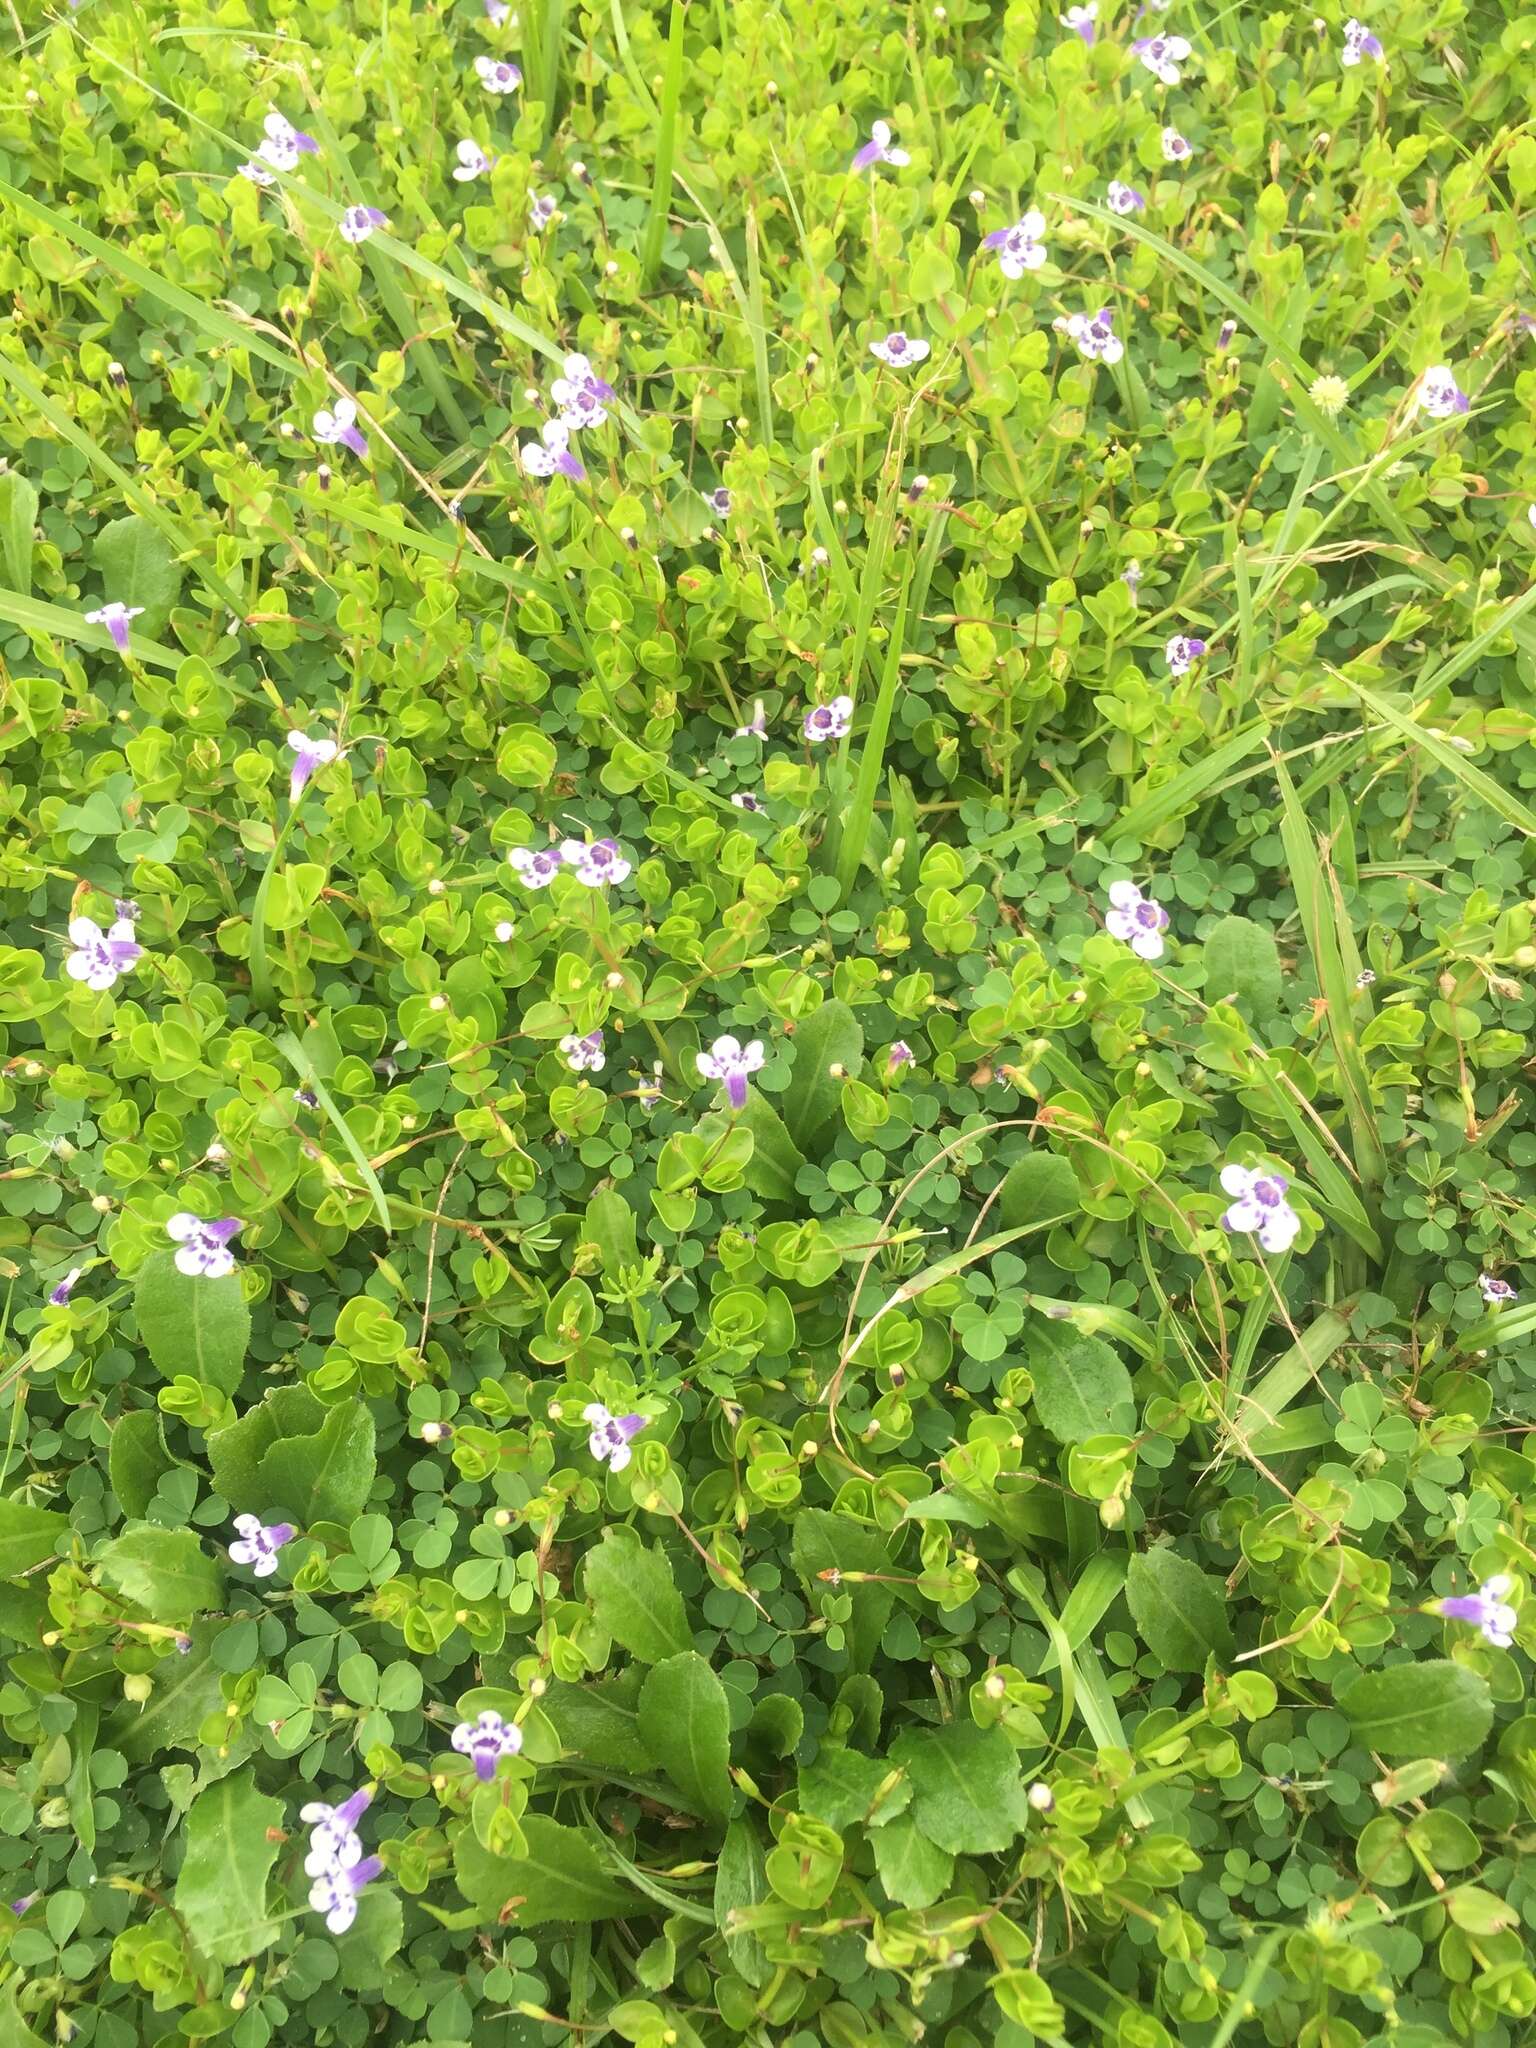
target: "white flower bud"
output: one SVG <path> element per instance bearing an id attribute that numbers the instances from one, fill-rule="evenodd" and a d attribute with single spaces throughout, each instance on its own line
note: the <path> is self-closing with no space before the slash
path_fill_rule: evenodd
<path id="1" fill-rule="evenodd" d="M 448 999 L 444 996 L 440 994 L 432 996 L 429 1000 L 429 1008 L 434 1012 L 442 1012 L 448 1008 Z"/>
<path id="2" fill-rule="evenodd" d="M 434 877 L 429 881 L 427 886 L 429 895 L 440 896 L 445 893 L 446 885 L 442 879 Z"/>
<path id="3" fill-rule="evenodd" d="M 1048 1785 L 1042 1781 L 1036 1781 L 1029 1786 L 1026 1797 L 1029 1805 L 1034 1811 L 1044 1813 L 1049 1812 L 1054 1808 L 1055 1802 L 1053 1793 Z"/>
<path id="4" fill-rule="evenodd" d="M 515 925 L 509 920 L 502 920 L 495 925 L 494 935 L 499 942 L 506 943 L 510 942 L 515 936 Z"/>

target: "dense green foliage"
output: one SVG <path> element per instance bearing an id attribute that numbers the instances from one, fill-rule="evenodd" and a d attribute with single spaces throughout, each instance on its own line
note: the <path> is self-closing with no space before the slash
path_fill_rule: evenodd
<path id="1" fill-rule="evenodd" d="M 1536 656 L 1532 17 L 1440 1 L 1377 18 L 1100 7 L 1092 41 L 1044 4 L 611 0 L 320 8 L 109 0 L 0 27 L 0 784 L 4 794 L 0 1227 L 0 1897 L 0 2048 L 48 2043 L 876 2048 L 1514 2045 L 1536 2011 L 1528 1512 L 1536 1502 L 1531 1092 Z M 354 1923 L 332 1929 L 305 1873 L 305 1805 L 368 1788 Z M 616 393 L 572 438 L 579 478 L 540 435 L 569 351 Z M 465 1723 L 515 1729 L 478 1773 Z M 737 1083 L 727 1036 L 763 1055 Z"/>

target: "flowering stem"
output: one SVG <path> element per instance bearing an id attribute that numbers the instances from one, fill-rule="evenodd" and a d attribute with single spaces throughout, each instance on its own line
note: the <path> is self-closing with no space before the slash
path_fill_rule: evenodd
<path id="1" fill-rule="evenodd" d="M 250 966 L 253 1002 L 260 1008 L 272 1008 L 273 992 L 269 970 L 266 937 L 266 912 L 267 900 L 280 859 L 293 829 L 304 794 L 302 788 L 276 835 L 273 848 L 257 888 L 250 919 Z"/>

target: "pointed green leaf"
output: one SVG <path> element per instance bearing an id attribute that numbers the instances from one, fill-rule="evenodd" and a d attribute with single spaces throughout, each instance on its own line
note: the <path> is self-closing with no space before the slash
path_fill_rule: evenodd
<path id="1" fill-rule="evenodd" d="M 785 1100 L 784 1122 L 792 1143 L 803 1151 L 833 1116 L 841 1096 L 842 1074 L 833 1072 L 834 1067 L 855 1075 L 863 1057 L 863 1029 L 852 1009 L 842 1001 L 828 1000 L 797 1025 L 794 1041 L 793 1084 Z"/>
<path id="2" fill-rule="evenodd" d="M 1027 1824 L 1029 1813 L 1017 1752 L 1000 1727 L 982 1729 L 967 1721 L 905 1732 L 890 1746 L 891 1763 L 907 1770 L 913 1789 L 911 1816 L 929 1842 L 953 1854 L 983 1854 L 1004 1851 Z"/>
<path id="3" fill-rule="evenodd" d="M 349 1524 L 368 1503 L 376 1470 L 375 1425 L 370 1410 L 360 1401 L 330 1409 L 317 1433 L 280 1438 L 262 1455 L 259 1471 L 260 1484 L 271 1510 L 293 1520 L 302 1530 L 322 1521 Z"/>
<path id="4" fill-rule="evenodd" d="M 1165 1544 L 1132 1557 L 1126 1576 L 1126 1598 L 1141 1638 L 1171 1672 L 1203 1673 L 1209 1656 L 1223 1662 L 1231 1658 L 1234 1645 L 1223 1584 Z"/>
<path id="5" fill-rule="evenodd" d="M 206 1554 L 197 1536 L 189 1529 L 160 1527 L 146 1523 L 133 1527 L 107 1544 L 95 1559 L 98 1574 L 121 1595 L 144 1609 L 154 1620 L 177 1626 L 221 1604 L 225 1579 L 220 1564 Z"/>
<path id="6" fill-rule="evenodd" d="M 0 1578 L 11 1579 L 30 1571 L 55 1555 L 58 1545 L 69 1534 L 70 1524 L 67 1516 L 17 1500 L 0 1500 Z"/>
<path id="7" fill-rule="evenodd" d="M 1466 1667 L 1446 1659 L 1433 1659 L 1365 1673 L 1338 1695 L 1338 1705 L 1349 1720 L 1357 1743 L 1385 1757 L 1450 1759 L 1464 1757 L 1479 1747 L 1491 1728 L 1494 1708 L 1486 1679 Z"/>
<path id="8" fill-rule="evenodd" d="M 246 1768 L 205 1789 L 195 1800 L 185 1820 L 185 1853 L 175 1888 L 175 1905 L 198 1949 L 225 1965 L 239 1964 L 271 1945 L 281 1927 L 267 1912 L 267 1884 L 282 1846 L 283 1803 L 257 1790 L 253 1771 Z"/>
<path id="9" fill-rule="evenodd" d="M 1125 1434 L 1135 1427 L 1136 1412 L 1130 1376 L 1116 1354 L 1100 1339 L 1045 1319 L 1031 1323 L 1027 1335 L 1027 1359 L 1035 1382 L 1033 1405 L 1041 1425 L 1060 1443 L 1079 1443 L 1102 1433 Z"/>
<path id="10" fill-rule="evenodd" d="M 717 1925 L 724 1935 L 733 1969 L 756 1989 L 766 1981 L 770 1968 L 764 1948 L 755 1933 L 732 1930 L 732 1915 L 739 1909 L 752 1908 L 769 1897 L 764 1853 L 754 1824 L 744 1817 L 731 1821 L 717 1862 L 713 1902 Z"/>
<path id="11" fill-rule="evenodd" d="M 1243 916 L 1232 915 L 1221 919 L 1206 938 L 1204 952 L 1206 1001 L 1214 1003 L 1231 1000 L 1246 1018 L 1261 1022 L 1273 1016 L 1280 1006 L 1284 977 L 1275 940 L 1270 930 Z"/>
<path id="12" fill-rule="evenodd" d="M 157 1370 L 167 1382 L 184 1374 L 230 1396 L 240 1384 L 252 1321 L 237 1273 L 215 1278 L 179 1272 L 170 1251 L 153 1254 L 140 1271 L 133 1300 L 139 1333 Z"/>
<path id="13" fill-rule="evenodd" d="M 137 1518 L 145 1514 L 164 1474 L 176 1468 L 177 1462 L 165 1444 L 161 1417 L 155 1409 L 134 1410 L 120 1417 L 113 1428 L 109 1450 L 109 1474 L 112 1488 L 126 1516 Z"/>
<path id="14" fill-rule="evenodd" d="M 639 1700 L 639 1732 L 656 1761 L 693 1806 L 712 1818 L 724 1820 L 730 1814 L 732 1791 L 729 1775 L 730 1719 L 728 1702 L 720 1680 L 703 1657 L 690 1651 L 658 1662 L 648 1675 Z"/>
<path id="15" fill-rule="evenodd" d="M 514 1857 L 498 1857 L 482 1846 L 468 1826 L 459 1833 L 454 1849 L 455 1874 L 461 1892 L 486 1918 L 522 1927 L 562 1921 L 588 1923 L 638 1910 L 637 1894 L 610 1876 L 596 1842 L 585 1831 L 557 1823 L 539 1814 L 524 1815 L 525 1854 Z"/>
<path id="16" fill-rule="evenodd" d="M 671 1564 L 662 1551 L 646 1546 L 634 1530 L 623 1526 L 607 1528 L 602 1542 L 585 1556 L 584 1585 L 599 1625 L 634 1656 L 652 1665 L 692 1648 L 684 1605 L 674 1580 Z"/>
<path id="17" fill-rule="evenodd" d="M 6 589 L 26 598 L 31 591 L 34 536 L 39 501 L 36 489 L 27 477 L 13 469 L 0 476 L 0 572 Z"/>

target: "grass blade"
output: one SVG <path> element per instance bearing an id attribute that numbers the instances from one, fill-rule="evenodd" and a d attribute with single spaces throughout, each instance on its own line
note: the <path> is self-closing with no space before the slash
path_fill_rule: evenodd
<path id="1" fill-rule="evenodd" d="M 116 654 L 115 644 L 104 626 L 88 624 L 79 613 L 8 591 L 0 591 L 0 618 L 30 632 L 72 641 L 99 652 Z M 183 652 L 145 638 L 130 628 L 130 650 L 133 657 L 149 666 L 176 670 L 186 658 Z"/>
<path id="2" fill-rule="evenodd" d="M 1370 710 L 1404 740 L 1424 752 L 1464 787 L 1472 796 L 1527 836 L 1536 836 L 1536 815 L 1507 789 L 1459 753 L 1452 745 L 1423 727 L 1372 690 L 1330 669 Z"/>
<path id="3" fill-rule="evenodd" d="M 683 65 L 684 0 L 672 0 L 661 108 L 649 212 L 641 258 L 641 278 L 646 289 L 655 283 L 670 206 L 678 111 Z"/>
<path id="4" fill-rule="evenodd" d="M 1274 765 L 1283 800 L 1281 832 L 1307 944 L 1327 1008 L 1327 1026 L 1334 1053 L 1341 1094 L 1350 1128 L 1355 1164 L 1368 1207 L 1386 1176 L 1386 1160 L 1364 1061 L 1353 1027 L 1353 975 L 1346 972 L 1344 944 L 1353 952 L 1353 942 L 1331 870 L 1320 852 L 1285 765 L 1277 759 Z"/>
<path id="5" fill-rule="evenodd" d="M 290 1030 L 278 1034 L 275 1042 L 298 1078 L 300 1085 L 313 1094 L 369 1190 L 382 1226 L 388 1236 L 394 1234 L 394 1224 L 384 1191 L 364 1151 L 319 1077 L 300 1042 Z"/>

